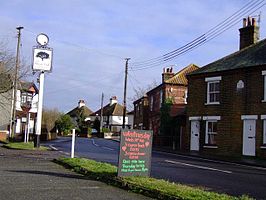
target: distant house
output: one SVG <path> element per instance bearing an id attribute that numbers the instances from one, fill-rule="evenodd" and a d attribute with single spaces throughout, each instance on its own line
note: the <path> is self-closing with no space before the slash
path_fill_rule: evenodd
<path id="1" fill-rule="evenodd" d="M 87 107 L 84 100 L 79 100 L 78 104 L 79 105 L 70 111 L 65 114 L 69 115 L 72 119 L 72 120 L 76 127 L 77 127 L 81 124 L 85 124 L 88 121 L 90 121 L 90 115 L 94 112 L 89 108 Z M 88 133 L 85 130 L 86 134 Z M 79 130 L 82 131 L 84 130 Z"/>
<path id="2" fill-rule="evenodd" d="M 120 132 L 121 128 L 122 130 L 123 120 L 123 106 L 118 103 L 117 98 L 118 97 L 114 96 L 110 98 L 110 103 L 104 106 L 103 109 L 103 127 L 107 128 L 112 132 Z M 93 121 L 97 118 L 99 120 L 100 120 L 101 112 L 101 108 L 94 113 L 90 115 L 92 121 Z M 130 122 L 129 117 L 133 118 L 133 115 L 126 115 L 125 120 L 126 129 L 127 128 L 132 128 L 133 125 L 132 121 L 130 125 L 129 120 Z"/>
<path id="3" fill-rule="evenodd" d="M 188 86 L 187 129 L 187 149 L 203 154 L 209 155 L 232 156 L 255 156 L 266 159 L 266 55 L 266 39 L 258 42 L 259 36 L 259 28 L 256 24 L 255 19 L 248 18 L 243 20 L 243 28 L 240 29 L 240 50 L 205 66 L 195 71 L 188 75 L 189 87 Z"/>
<path id="4" fill-rule="evenodd" d="M 37 115 L 38 93 L 38 89 L 34 83 L 32 82 L 20 81 L 18 84 L 18 89 L 16 95 L 16 119 L 15 138 L 20 139 L 24 137 L 25 132 L 29 132 L 29 134 L 33 134 L 34 132 L 35 123 Z M 0 98 L 2 105 L 0 108 L 1 117 L 0 118 L 0 130 L 4 130 L 10 132 L 11 117 L 12 109 L 12 88 L 6 92 L 0 94 Z"/>
<path id="5" fill-rule="evenodd" d="M 167 68 L 163 70 L 162 77 L 162 83 L 158 86 L 147 92 L 147 96 L 141 98 L 134 102 L 134 108 L 135 120 L 134 124 L 135 128 L 144 129 L 148 129 L 153 130 L 154 138 L 154 144 L 161 146 L 169 146 L 175 148 L 181 148 L 182 132 L 186 131 L 185 130 L 185 120 L 180 119 L 177 121 L 174 121 L 174 117 L 177 120 L 179 115 L 179 118 L 185 118 L 184 113 L 186 105 L 187 89 L 187 83 L 186 74 L 198 69 L 198 66 L 191 64 L 178 72 L 174 73 L 172 68 Z"/>

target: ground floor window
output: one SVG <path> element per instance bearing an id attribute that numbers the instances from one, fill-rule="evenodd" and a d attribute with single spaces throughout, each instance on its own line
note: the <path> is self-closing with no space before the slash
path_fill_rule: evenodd
<path id="1" fill-rule="evenodd" d="M 217 128 L 217 121 L 206 121 L 206 128 L 205 143 L 209 145 L 216 145 Z"/>

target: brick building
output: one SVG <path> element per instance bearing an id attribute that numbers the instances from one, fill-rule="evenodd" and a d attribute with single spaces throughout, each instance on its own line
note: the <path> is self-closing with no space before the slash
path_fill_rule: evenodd
<path id="1" fill-rule="evenodd" d="M 163 70 L 162 77 L 162 83 L 158 86 L 147 92 L 148 106 L 148 129 L 153 130 L 154 138 L 154 144 L 160 146 L 170 146 L 174 148 L 180 148 L 182 138 L 180 139 L 181 135 L 180 130 L 185 131 L 185 125 L 184 120 L 174 121 L 174 118 L 178 119 L 177 115 L 178 116 L 184 116 L 184 110 L 186 105 L 187 89 L 187 83 L 186 74 L 198 69 L 198 66 L 191 64 L 175 74 L 172 68 L 167 68 Z M 161 108 L 167 104 L 169 105 L 169 107 Z M 162 126 L 166 127 L 162 132 Z"/>
<path id="2" fill-rule="evenodd" d="M 202 154 L 220 156 L 254 156 L 266 158 L 266 55 L 266 40 L 258 41 L 259 29 L 254 19 L 247 18 L 243 20 L 243 28 L 240 29 L 240 50 L 205 66 L 189 74 L 188 79 L 189 84 L 188 89 L 187 125 L 186 146 L 187 149 L 198 152 Z"/>
<path id="3" fill-rule="evenodd" d="M 144 130 L 148 130 L 149 128 L 148 114 L 149 108 L 149 104 L 147 95 L 144 95 L 144 96 L 137 100 L 133 102 L 134 106 L 134 126 L 133 124 L 134 129 Z"/>

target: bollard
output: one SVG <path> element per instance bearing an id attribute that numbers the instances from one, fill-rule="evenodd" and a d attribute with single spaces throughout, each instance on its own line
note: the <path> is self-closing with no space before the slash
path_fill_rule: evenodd
<path id="1" fill-rule="evenodd" d="M 72 141 L 71 154 L 71 158 L 74 158 L 74 154 L 75 144 L 75 129 L 73 129 L 72 132 Z"/>

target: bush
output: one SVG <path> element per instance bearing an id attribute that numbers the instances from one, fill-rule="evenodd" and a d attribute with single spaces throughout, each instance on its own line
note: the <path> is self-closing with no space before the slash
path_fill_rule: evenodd
<path id="1" fill-rule="evenodd" d="M 103 127 L 101 131 L 101 132 L 106 133 L 110 132 L 110 129 Z"/>

